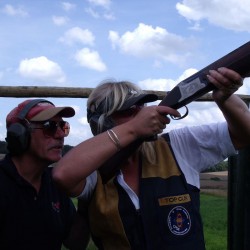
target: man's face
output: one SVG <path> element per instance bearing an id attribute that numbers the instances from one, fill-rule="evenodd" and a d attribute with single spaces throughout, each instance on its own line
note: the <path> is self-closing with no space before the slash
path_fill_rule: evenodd
<path id="1" fill-rule="evenodd" d="M 62 130 L 63 122 L 62 117 L 55 117 L 44 123 L 32 123 L 31 140 L 30 146 L 28 152 L 30 154 L 34 157 L 39 158 L 40 161 L 44 161 L 50 164 L 59 161 L 62 156 L 62 152 L 64 144 L 65 131 L 70 128 L 64 127 Z"/>

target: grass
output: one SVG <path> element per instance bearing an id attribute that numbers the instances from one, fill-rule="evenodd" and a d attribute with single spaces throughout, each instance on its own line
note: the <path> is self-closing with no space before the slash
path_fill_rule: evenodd
<path id="1" fill-rule="evenodd" d="M 201 213 L 203 221 L 206 246 L 206 250 L 227 250 L 227 197 L 216 196 L 202 193 L 201 196 Z M 95 250 L 97 249 L 91 241 L 87 249 L 88 250 Z M 66 250 L 63 247 L 62 250 Z"/>
<path id="2" fill-rule="evenodd" d="M 205 194 L 201 194 L 201 213 L 203 221 L 206 246 L 206 250 L 227 250 L 227 197 L 216 196 L 212 195 Z"/>

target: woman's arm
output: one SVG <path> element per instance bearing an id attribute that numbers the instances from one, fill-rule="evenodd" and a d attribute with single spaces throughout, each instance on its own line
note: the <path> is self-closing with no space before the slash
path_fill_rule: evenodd
<path id="1" fill-rule="evenodd" d="M 70 196 L 78 196 L 82 191 L 85 185 L 86 177 L 94 171 L 118 151 L 117 147 L 114 142 L 113 142 L 106 131 L 96 136 L 81 143 L 69 151 L 55 166 L 53 172 L 53 177 L 56 183 Z M 114 133 L 116 134 L 119 140 L 120 147 L 123 148 L 139 138 L 145 138 L 162 132 L 162 131 L 171 120 L 165 116 L 169 114 L 176 116 L 180 116 L 180 114 L 175 110 L 168 107 L 160 106 L 151 106 L 149 107 L 145 107 L 133 118 L 127 122 L 113 128 Z"/>
<path id="2" fill-rule="evenodd" d="M 210 71 L 209 79 L 217 88 L 213 93 L 213 97 L 218 106 L 222 112 L 227 122 L 229 130 L 230 135 L 233 143 L 236 149 L 239 149 L 245 146 L 250 144 L 250 113 L 248 108 L 244 101 L 236 95 L 232 94 L 235 92 L 242 86 L 243 80 L 239 74 L 234 71 L 230 70 L 226 68 L 221 68 L 217 70 Z"/>

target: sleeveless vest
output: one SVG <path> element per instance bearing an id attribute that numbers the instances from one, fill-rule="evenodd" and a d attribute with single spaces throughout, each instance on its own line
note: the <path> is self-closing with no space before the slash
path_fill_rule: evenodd
<path id="1" fill-rule="evenodd" d="M 205 249 L 202 225 L 199 210 L 200 205 L 199 196 L 199 189 L 187 183 L 183 174 L 178 166 L 170 147 L 164 138 L 160 138 L 155 142 L 158 162 L 156 166 L 142 160 L 141 165 L 141 174 L 139 184 L 139 195 L 140 209 L 136 210 L 128 195 L 114 177 L 107 184 L 103 185 L 99 175 L 97 185 L 89 207 L 89 221 L 93 240 L 99 249 L 118 250 L 128 249 L 141 250 L 201 250 Z"/>

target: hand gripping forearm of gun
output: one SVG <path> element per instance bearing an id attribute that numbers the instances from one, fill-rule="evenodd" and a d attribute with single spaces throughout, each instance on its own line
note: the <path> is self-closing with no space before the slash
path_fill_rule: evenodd
<path id="1" fill-rule="evenodd" d="M 240 74 L 242 78 L 249 77 L 250 75 L 250 42 L 248 42 L 226 55 L 179 83 L 167 94 L 159 104 L 163 106 L 168 106 L 174 109 L 178 109 L 186 105 L 202 96 L 207 93 L 215 89 L 215 86 L 209 82 L 206 76 L 209 72 L 209 70 L 215 70 L 221 67 L 225 67 L 233 70 Z M 114 176 L 118 169 L 119 163 L 128 158 L 141 144 L 145 140 L 139 139 L 125 148 L 120 151 L 103 164 L 99 169 L 103 182 L 104 184 Z M 182 116 L 185 117 L 186 115 Z"/>

